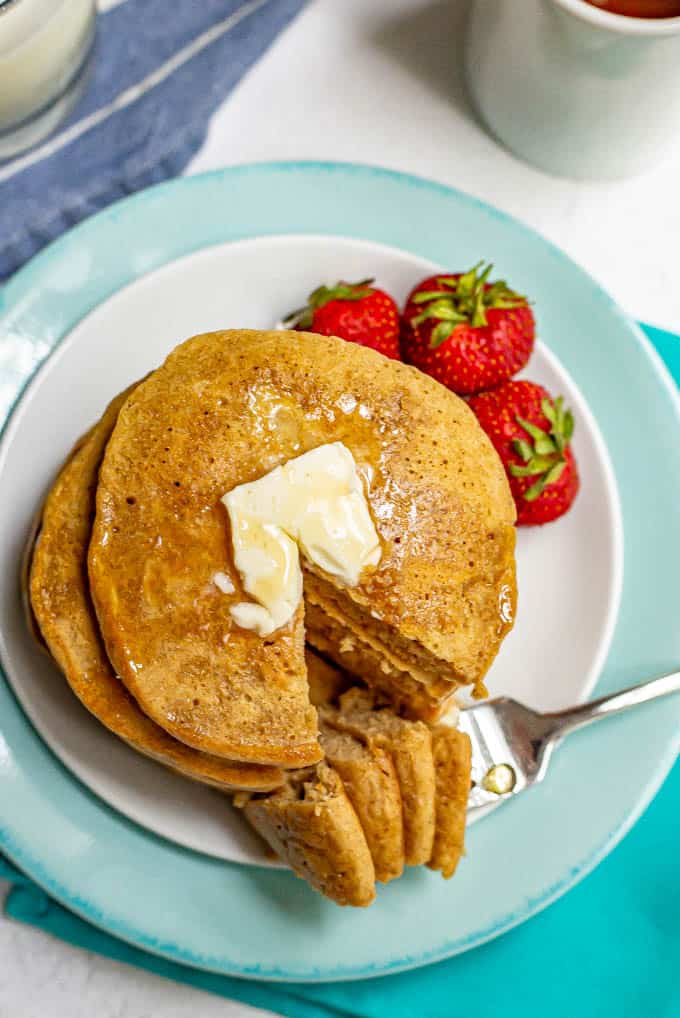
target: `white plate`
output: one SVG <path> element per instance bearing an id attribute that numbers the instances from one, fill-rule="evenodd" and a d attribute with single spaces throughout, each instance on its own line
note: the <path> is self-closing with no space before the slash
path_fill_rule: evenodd
<path id="1" fill-rule="evenodd" d="M 74 328 L 32 382 L 9 426 L 0 478 L 0 490 L 12 494 L 12 510 L 0 519 L 0 538 L 19 553 L 40 497 L 75 439 L 98 417 L 109 398 L 158 364 L 176 344 L 194 333 L 229 327 L 268 328 L 321 282 L 373 276 L 401 302 L 416 281 L 442 267 L 392 248 L 350 238 L 297 236 L 259 238 L 205 249 L 174 262 L 142 278 L 111 297 Z M 620 598 L 622 575 L 622 523 L 614 476 L 597 425 L 573 381 L 541 341 L 525 373 L 557 395 L 563 393 L 577 420 L 574 444 L 583 487 L 571 512 L 553 526 L 518 530 L 519 619 L 488 675 L 490 694 L 505 693 L 540 709 L 553 709 L 584 699 L 592 690 L 609 647 Z M 85 785 L 125 816 L 176 843 L 222 859 L 265 865 L 259 843 L 220 794 L 187 781 L 134 753 L 91 718 L 73 696 L 58 671 L 33 644 L 23 625 L 6 632 L 6 672 L 27 714 L 50 747 Z"/>

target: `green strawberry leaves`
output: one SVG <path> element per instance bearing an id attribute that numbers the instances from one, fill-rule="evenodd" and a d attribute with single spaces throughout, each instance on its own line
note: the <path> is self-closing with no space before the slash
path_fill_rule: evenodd
<path id="1" fill-rule="evenodd" d="M 534 501 L 551 484 L 557 481 L 566 466 L 566 460 L 556 464 L 542 476 L 525 492 L 523 497 L 528 501 Z"/>
<path id="2" fill-rule="evenodd" d="M 563 402 L 563 397 L 558 397 L 553 404 L 550 400 L 544 398 L 541 405 L 544 414 L 552 424 L 551 431 L 560 452 L 564 449 L 571 439 L 574 428 L 573 413 L 569 410 L 564 411 Z"/>
<path id="3" fill-rule="evenodd" d="M 515 450 L 525 462 L 529 462 L 531 459 L 534 453 L 533 447 L 529 443 L 522 439 L 518 439 L 513 441 L 513 446 Z"/>
<path id="4" fill-rule="evenodd" d="M 415 326 L 432 319 L 439 323 L 432 331 L 429 344 L 431 350 L 441 346 L 453 333 L 457 324 L 466 323 L 474 328 L 485 327 L 488 323 L 486 311 L 491 308 L 513 308 L 527 303 L 527 299 L 511 290 L 503 279 L 489 284 L 488 280 L 493 267 L 490 263 L 486 265 L 482 261 L 460 276 L 437 276 L 438 289 L 417 292 L 412 299 L 416 305 L 423 305 L 423 310 L 411 320 Z"/>
<path id="5" fill-rule="evenodd" d="M 565 410 L 563 397 L 559 397 L 553 402 L 547 398 L 542 399 L 541 406 L 543 413 L 550 423 L 550 433 L 519 416 L 514 418 L 532 441 L 521 438 L 513 440 L 512 447 L 523 462 L 519 464 L 513 463 L 509 465 L 509 472 L 516 477 L 528 477 L 538 475 L 537 479 L 523 494 L 524 500 L 533 501 L 539 497 L 546 488 L 557 481 L 567 465 L 564 453 L 572 437 L 574 429 L 574 419 L 571 410 Z"/>
<path id="6" fill-rule="evenodd" d="M 374 282 L 374 278 L 367 278 L 354 283 L 341 281 L 330 287 L 323 284 L 310 293 L 307 299 L 307 305 L 288 314 L 282 320 L 283 324 L 294 328 L 309 329 L 313 326 L 314 312 L 332 301 L 338 300 L 351 301 L 359 301 L 371 295 L 371 287 Z"/>

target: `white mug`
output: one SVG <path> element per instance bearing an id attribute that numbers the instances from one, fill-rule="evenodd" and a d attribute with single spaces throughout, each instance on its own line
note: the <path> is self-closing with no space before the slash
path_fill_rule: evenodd
<path id="1" fill-rule="evenodd" d="M 492 133 L 513 152 L 550 173 L 579 178 L 612 178 L 633 175 L 660 161 L 664 154 L 680 143 L 680 18 L 644 19 L 613 14 L 581 0 L 473 0 L 468 21 L 465 58 L 469 91 L 477 111 Z"/>

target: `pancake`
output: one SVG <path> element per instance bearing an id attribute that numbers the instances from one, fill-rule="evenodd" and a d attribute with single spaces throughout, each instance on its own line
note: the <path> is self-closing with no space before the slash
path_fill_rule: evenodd
<path id="1" fill-rule="evenodd" d="M 361 740 L 370 748 L 385 750 L 392 759 L 399 784 L 403 809 L 404 853 L 406 865 L 418 865 L 430 861 L 434 840 L 436 816 L 436 783 L 430 729 L 421 721 L 412 722 L 398 717 L 390 708 L 381 706 L 369 691 L 353 688 L 340 696 L 340 709 L 322 708 L 322 717 L 328 725 Z"/>
<path id="2" fill-rule="evenodd" d="M 319 892 L 343 904 L 370 904 L 373 879 L 386 882 L 401 875 L 405 864 L 423 863 L 450 879 L 463 853 L 468 799 L 471 782 L 471 746 L 469 736 L 446 724 L 430 726 L 401 719 L 370 691 L 354 688 L 339 696 L 339 706 L 319 703 L 320 733 L 326 763 L 298 772 L 287 772 L 285 786 L 270 795 L 239 794 L 234 801 L 278 855 Z M 315 656 L 308 656 L 316 690 L 321 692 Z M 357 826 L 348 809 L 350 802 L 364 838 L 358 836 Z M 372 859 L 374 873 L 366 866 L 366 845 Z"/>
<path id="3" fill-rule="evenodd" d="M 290 773 L 283 788 L 263 798 L 254 797 L 245 804 L 244 813 L 249 822 L 268 843 L 278 857 L 289 865 L 294 872 L 322 894 L 340 904 L 361 907 L 369 906 L 375 898 L 375 871 L 366 838 L 340 777 L 333 769 L 322 763 L 316 767 Z"/>
<path id="4" fill-rule="evenodd" d="M 428 865 L 432 870 L 439 870 L 447 880 L 453 875 L 463 852 L 468 800 L 471 783 L 471 743 L 468 735 L 446 725 L 438 725 L 432 729 L 432 743 L 436 784 L 436 808 L 435 831 L 432 852 Z"/>
<path id="5" fill-rule="evenodd" d="M 389 753 L 377 746 L 369 746 L 351 734 L 335 730 L 329 725 L 321 724 L 321 740 L 327 762 L 339 775 L 361 825 L 373 860 L 376 881 L 387 882 L 400 876 L 404 866 L 404 841 L 401 792 L 395 768 Z"/>
<path id="6" fill-rule="evenodd" d="M 78 699 L 107 728 L 141 753 L 192 779 L 226 791 L 241 789 L 262 790 L 273 789 L 282 783 L 283 775 L 278 769 L 237 764 L 198 752 L 173 739 L 143 714 L 111 668 L 99 636 L 96 619 L 88 593 L 86 564 L 98 469 L 105 446 L 127 393 L 123 393 L 110 404 L 101 420 L 76 446 L 49 494 L 44 508 L 40 533 L 34 550 L 30 574 L 30 599 L 33 612 L 44 641 Z"/>
<path id="7" fill-rule="evenodd" d="M 229 607 L 247 599 L 234 566 L 223 494 L 324 443 L 342 441 L 355 457 L 381 543 L 382 559 L 353 587 L 343 587 L 319 567 L 305 569 L 306 598 L 440 700 L 461 684 L 481 690 L 483 677 L 512 621 L 515 603 L 513 502 L 500 460 L 466 404 L 423 373 L 354 344 L 307 333 L 243 331 L 205 334 L 184 342 L 125 402 L 106 452 L 100 475 L 89 565 L 91 590 L 105 644 L 114 667 L 146 713 L 177 738 L 201 750 L 235 759 L 296 768 L 320 758 L 315 712 L 309 702 L 305 673 L 303 606 L 290 623 L 265 638 L 235 625 Z M 210 578 L 224 572 L 234 593 L 217 592 Z"/>

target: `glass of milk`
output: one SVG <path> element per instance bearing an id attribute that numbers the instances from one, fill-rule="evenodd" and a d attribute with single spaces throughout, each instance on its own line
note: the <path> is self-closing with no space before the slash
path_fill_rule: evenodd
<path id="1" fill-rule="evenodd" d="M 82 91 L 95 33 L 95 0 L 0 0 L 0 160 L 8 159 L 37 143 L 53 130 L 72 108 Z"/>

